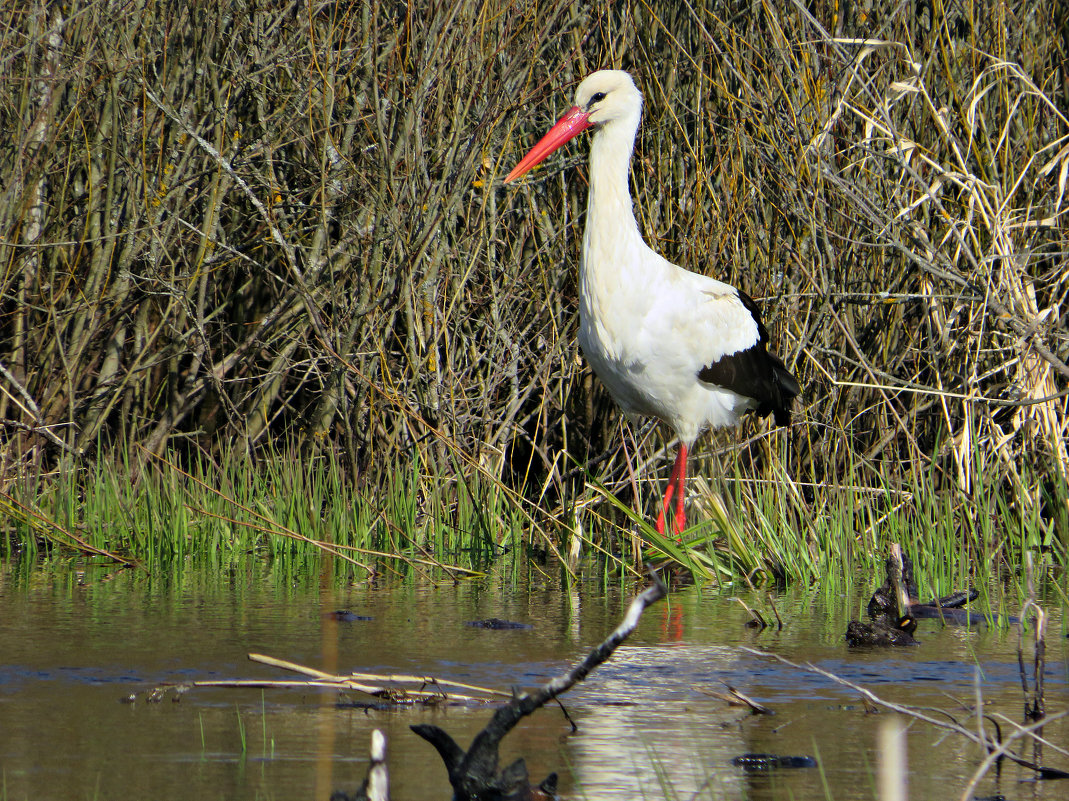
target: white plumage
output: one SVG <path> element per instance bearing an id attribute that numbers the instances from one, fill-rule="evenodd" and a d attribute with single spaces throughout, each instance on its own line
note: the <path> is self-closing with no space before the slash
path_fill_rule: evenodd
<path id="1" fill-rule="evenodd" d="M 774 415 L 777 423 L 788 424 L 791 399 L 799 393 L 798 383 L 779 359 L 766 351 L 767 334 L 753 300 L 730 285 L 674 265 L 646 246 L 635 220 L 628 183 L 631 155 L 641 116 L 642 96 L 626 71 L 602 70 L 589 75 L 576 90 L 575 104 L 506 177 L 506 183 L 520 177 L 581 131 L 596 127 L 590 150 L 589 192 L 580 271 L 580 345 L 592 368 L 627 414 L 659 418 L 673 428 L 681 444 L 658 516 L 657 529 L 663 534 L 666 513 L 675 494 L 674 532 L 680 537 L 685 521 L 683 504 L 687 451 L 704 428 L 734 425 L 746 411 Z"/>

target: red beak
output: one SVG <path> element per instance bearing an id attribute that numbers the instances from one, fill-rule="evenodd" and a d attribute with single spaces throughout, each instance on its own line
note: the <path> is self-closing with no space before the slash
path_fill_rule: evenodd
<path id="1" fill-rule="evenodd" d="M 589 114 L 576 106 L 571 108 L 543 137 L 513 169 L 504 179 L 505 184 L 522 176 L 540 163 L 553 152 L 582 132 L 593 126 L 588 120 Z"/>

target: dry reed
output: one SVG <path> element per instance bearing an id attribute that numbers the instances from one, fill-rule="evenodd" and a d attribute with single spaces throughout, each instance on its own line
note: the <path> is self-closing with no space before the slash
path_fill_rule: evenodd
<path id="1" fill-rule="evenodd" d="M 797 489 L 842 484 L 905 488 L 923 472 L 965 499 L 980 475 L 1001 477 L 1024 515 L 1066 523 L 1068 337 L 1066 329 L 1069 15 L 1064 4 L 918 1 L 881 9 L 867 3 L 625 2 L 226 3 L 221 5 L 80 0 L 60 5 L 38 1 L 7 8 L 0 31 L 0 277 L 0 472 L 6 480 L 129 453 L 261 451 L 265 444 L 301 442 L 309 453 L 329 449 L 373 489 L 414 451 L 440 476 L 475 463 L 563 521 L 592 464 L 604 486 L 628 494 L 616 412 L 576 352 L 574 276 L 585 196 L 585 147 L 553 160 L 520 189 L 501 187 L 499 178 L 564 106 L 577 79 L 598 66 L 629 68 L 646 92 L 646 114 L 633 179 L 638 217 L 650 242 L 672 260 L 747 288 L 759 300 L 777 348 L 805 386 L 795 423 L 785 435 L 768 436 L 762 423 L 745 425 L 745 471 L 785 480 Z M 704 448 L 702 469 L 716 474 L 736 445 L 723 438 Z"/>

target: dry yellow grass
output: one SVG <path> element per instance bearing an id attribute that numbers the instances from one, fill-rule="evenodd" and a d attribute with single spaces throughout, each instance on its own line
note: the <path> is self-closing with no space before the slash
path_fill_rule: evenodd
<path id="1" fill-rule="evenodd" d="M 0 31 L 0 122 L 10 134 L 0 141 L 0 416 L 5 477 L 112 456 L 115 447 L 219 453 L 228 442 L 254 453 L 268 441 L 337 450 L 355 478 L 372 484 L 416 450 L 442 474 L 472 460 L 559 518 L 582 491 L 587 462 L 614 491 L 628 485 L 615 411 L 576 353 L 574 275 L 585 195 L 583 146 L 549 163 L 520 189 L 500 187 L 500 177 L 567 102 L 576 81 L 595 67 L 626 67 L 646 90 L 646 117 L 636 152 L 634 187 L 639 218 L 652 245 L 681 264 L 740 285 L 760 300 L 778 349 L 804 384 L 804 400 L 791 430 L 777 439 L 747 426 L 744 463 L 760 474 L 774 461 L 799 488 L 850 480 L 881 487 L 907 485 L 919 470 L 967 493 L 979 473 L 1003 475 L 1022 503 L 1065 521 L 1067 455 L 1066 200 L 1069 148 L 1064 4 L 924 2 L 882 10 L 829 2 L 807 4 L 494 2 L 227 4 L 218 9 L 187 4 L 78 2 L 11 6 Z M 737 436 L 701 448 L 710 475 L 731 464 Z"/>

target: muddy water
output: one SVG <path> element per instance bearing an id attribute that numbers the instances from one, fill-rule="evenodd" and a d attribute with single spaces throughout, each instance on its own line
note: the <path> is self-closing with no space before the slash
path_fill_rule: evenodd
<path id="1" fill-rule="evenodd" d="M 387 734 L 394 799 L 448 799 L 445 771 L 433 749 L 408 730 L 410 723 L 435 722 L 465 746 L 491 715 L 488 708 L 376 710 L 337 702 L 367 700 L 284 690 L 195 689 L 176 702 L 146 703 L 143 692 L 155 684 L 213 678 L 285 678 L 279 671 L 246 661 L 246 653 L 259 652 L 332 671 L 418 672 L 502 688 L 539 684 L 582 656 L 616 625 L 629 598 L 623 590 L 606 594 L 592 585 L 564 589 L 552 578 L 496 576 L 455 586 L 418 582 L 335 587 L 259 568 L 218 578 L 193 573 L 162 580 L 104 567 L 25 569 L 0 566 L 0 799 L 326 799 L 334 788 L 352 792 L 364 774 L 369 732 L 378 727 Z M 867 714 L 855 694 L 833 682 L 741 651 L 745 644 L 819 665 L 895 701 L 950 709 L 964 721 L 955 699 L 972 699 L 976 667 L 988 710 L 1020 720 L 1021 700 L 1013 632 L 963 631 L 921 621 L 921 647 L 888 651 L 848 651 L 841 639 L 852 604 L 798 591 L 777 598 L 785 630 L 756 633 L 743 627 L 747 614 L 725 593 L 689 589 L 649 612 L 633 638 L 604 666 L 563 700 L 580 729 L 575 735 L 557 710 L 542 710 L 506 738 L 503 759 L 524 755 L 534 777 L 559 770 L 565 795 L 572 798 L 873 799 L 878 715 Z M 981 756 L 961 739 L 915 723 L 908 734 L 909 782 L 914 799 L 957 798 Z M 1069 797 L 1069 782 L 1029 782 L 1030 775 L 1008 766 L 981 783 L 977 796 L 1051 800 Z M 1051 710 L 1068 708 L 1065 642 L 1055 615 L 1048 643 L 1047 699 Z M 736 756 L 752 752 L 814 757 L 820 767 L 748 773 L 731 763 Z M 775 715 L 754 717 L 728 707 L 709 693 L 723 689 L 724 681 L 775 709 Z M 487 631 L 463 625 L 488 616 L 534 624 L 531 630 Z M 340 624 L 323 614 L 343 608 L 373 619 Z M 1049 724 L 1045 735 L 1056 744 L 1069 744 L 1065 721 Z M 1069 760 L 1048 749 L 1041 761 L 1067 769 Z M 120 700 L 139 691 L 136 703 Z"/>

